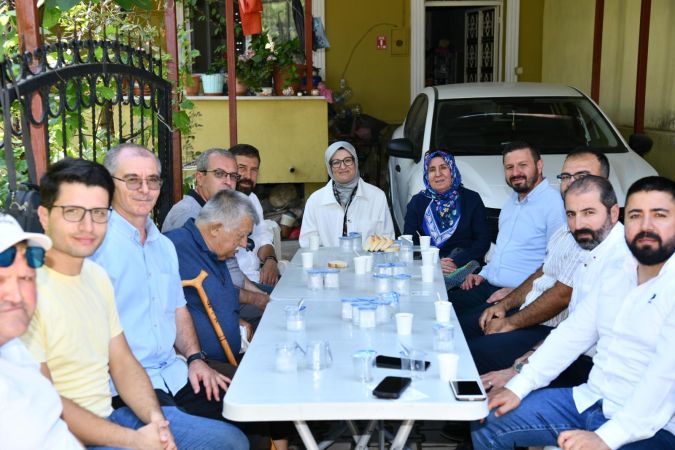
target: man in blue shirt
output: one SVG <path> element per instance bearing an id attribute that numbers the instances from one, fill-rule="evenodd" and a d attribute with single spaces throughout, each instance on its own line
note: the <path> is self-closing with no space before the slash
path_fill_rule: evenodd
<path id="1" fill-rule="evenodd" d="M 485 302 L 494 292 L 503 287 L 515 288 L 542 265 L 546 250 L 546 244 L 553 233 L 565 223 L 564 205 L 559 194 L 543 176 L 543 162 L 538 151 L 530 145 L 523 142 L 512 142 L 505 146 L 503 153 L 503 160 L 506 182 L 514 191 L 511 197 L 502 208 L 499 219 L 499 230 L 495 250 L 489 263 L 477 274 L 469 275 L 461 286 L 461 290 L 454 290 L 449 294 L 454 307 L 459 315 L 486 308 L 490 305 Z"/>
<path id="2" fill-rule="evenodd" d="M 104 241 L 91 258 L 105 268 L 114 286 L 115 299 L 121 322 L 131 350 L 148 374 L 162 406 L 179 406 L 190 414 L 222 420 L 221 393 L 225 391 L 230 380 L 209 367 L 205 361 L 183 293 L 176 251 L 171 241 L 161 234 L 149 216 L 156 203 L 162 183 L 159 160 L 148 149 L 135 144 L 124 144 L 107 152 L 104 164 L 116 182 L 107 232 Z M 235 427 L 228 424 L 231 437 L 226 444 L 233 449 L 248 448 L 247 438 Z M 187 358 L 187 364 L 177 357 L 176 350 Z M 120 399 L 114 399 L 113 406 L 120 406 Z"/>

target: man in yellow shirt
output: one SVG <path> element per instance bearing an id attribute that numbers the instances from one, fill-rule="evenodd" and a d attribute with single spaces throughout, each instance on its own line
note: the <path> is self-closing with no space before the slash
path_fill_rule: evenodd
<path id="1" fill-rule="evenodd" d="M 50 378 L 63 398 L 64 418 L 73 432 L 85 445 L 142 449 L 209 448 L 227 448 L 222 440 L 232 437 L 224 423 L 188 415 L 174 407 L 161 408 L 146 372 L 131 353 L 118 318 L 112 285 L 104 269 L 86 258 L 98 248 L 106 232 L 114 186 L 111 176 L 101 165 L 84 160 L 66 159 L 51 166 L 41 181 L 41 205 L 38 212 L 42 226 L 55 245 L 46 254 L 46 267 L 39 270 L 37 280 L 40 303 L 24 340 L 35 358 L 40 362 L 43 373 Z M 127 406 L 113 410 L 110 380 Z"/>

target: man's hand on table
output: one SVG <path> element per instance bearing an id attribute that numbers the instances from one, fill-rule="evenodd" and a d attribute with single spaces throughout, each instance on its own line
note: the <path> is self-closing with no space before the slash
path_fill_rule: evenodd
<path id="1" fill-rule="evenodd" d="M 206 391 L 206 396 L 209 401 L 213 400 L 220 401 L 220 390 L 227 391 L 228 385 L 231 381 L 231 379 L 210 368 L 204 360 L 194 360 L 188 367 L 188 378 L 192 386 L 194 393 L 198 394 L 201 388 L 200 382 L 203 384 Z"/>
<path id="2" fill-rule="evenodd" d="M 260 267 L 260 283 L 265 284 L 270 286 L 274 286 L 277 282 L 279 277 L 278 266 L 277 262 L 273 259 L 270 258 L 265 260 L 264 264 Z"/>

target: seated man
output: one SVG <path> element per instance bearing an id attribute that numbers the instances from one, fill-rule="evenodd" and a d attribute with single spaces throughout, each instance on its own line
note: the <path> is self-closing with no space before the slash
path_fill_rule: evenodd
<path id="1" fill-rule="evenodd" d="M 232 153 L 227 150 L 218 148 L 211 148 L 200 154 L 196 161 L 195 188 L 190 190 L 186 196 L 172 207 L 166 217 L 162 226 L 163 233 L 182 227 L 188 219 L 195 219 L 206 202 L 218 192 L 224 189 L 234 190 L 240 177 L 237 167 L 237 161 Z M 239 299 L 242 316 L 255 327 L 261 318 L 261 312 L 269 301 L 269 296 L 247 277 L 240 266 L 237 258 L 233 257 L 227 259 L 227 266 L 235 286 L 240 290 Z"/>
<path id="2" fill-rule="evenodd" d="M 625 241 L 632 254 L 617 258 L 605 266 L 601 278 L 568 318 L 557 327 L 531 357 L 521 372 L 502 389 L 489 393 L 489 407 L 492 411 L 485 422 L 478 424 L 472 434 L 474 449 L 508 449 L 518 446 L 558 445 L 563 449 L 658 449 L 675 448 L 675 359 L 672 354 L 675 343 L 675 263 L 672 256 L 675 251 L 675 182 L 662 177 L 647 177 L 635 182 L 628 190 L 625 211 Z M 563 369 L 592 345 L 598 345 L 588 382 L 573 388 L 545 388 Z"/>
<path id="3" fill-rule="evenodd" d="M 547 243 L 556 230 L 564 223 L 564 210 L 560 196 L 549 184 L 543 176 L 543 162 L 538 151 L 530 145 L 523 142 L 512 142 L 505 146 L 503 153 L 503 159 L 506 182 L 514 191 L 511 197 L 502 208 L 499 217 L 499 230 L 495 250 L 489 263 L 477 274 L 469 275 L 459 289 L 451 291 L 450 296 L 454 308 L 459 316 L 473 312 L 481 312 L 490 305 L 485 302 L 499 288 L 515 288 L 540 267 L 544 259 Z"/>
<path id="4" fill-rule="evenodd" d="M 116 183 L 108 229 L 103 242 L 91 258 L 106 269 L 114 287 L 115 299 L 121 322 L 133 353 L 146 371 L 162 405 L 180 407 L 189 414 L 222 420 L 220 394 L 227 386 L 229 379 L 210 368 L 206 363 L 197 338 L 191 316 L 185 305 L 175 248 L 169 239 L 162 235 L 149 217 L 158 198 L 162 181 L 160 177 L 161 168 L 157 157 L 144 147 L 134 144 L 123 144 L 107 152 L 104 162 Z M 248 447 L 247 439 L 236 427 L 221 423 L 218 429 L 227 434 L 219 443 L 234 448 Z M 122 406 L 128 400 L 115 397 L 115 406 Z M 187 364 L 177 357 L 177 351 L 187 358 Z M 214 434 L 210 432 L 204 434 L 210 439 Z"/>
<path id="5" fill-rule="evenodd" d="M 0 447 L 16 450 L 51 449 L 56 450 L 74 450 L 83 448 L 61 418 L 63 407 L 60 397 L 52 385 L 40 372 L 39 364 L 32 358 L 19 338 L 27 330 L 36 306 L 35 270 L 44 264 L 44 251 L 51 247 L 51 240 L 44 235 L 24 232 L 13 217 L 0 213 L 0 406 Z"/>
<path id="6" fill-rule="evenodd" d="M 355 149 L 349 142 L 339 141 L 332 144 L 326 149 L 325 156 L 326 167 L 331 180 L 328 184 L 310 196 L 306 203 L 302 221 L 299 242 L 300 247 L 308 247 L 311 234 L 319 236 L 321 245 L 325 247 L 338 247 L 340 236 L 347 236 L 349 232 L 360 232 L 364 241 L 369 236 L 374 234 L 390 236 L 394 234 L 393 224 L 384 192 L 378 188 L 361 180 L 358 169 L 358 157 Z"/>
<path id="7" fill-rule="evenodd" d="M 260 201 L 254 192 L 256 186 L 261 161 L 258 149 L 251 145 L 245 144 L 238 144 L 230 148 L 230 151 L 235 157 L 240 178 L 237 184 L 237 190 L 247 195 L 255 210 L 259 221 L 254 227 L 250 237 L 253 241 L 255 246 L 251 251 L 244 247 L 238 250 L 236 256 L 240 267 L 246 276 L 255 283 L 259 283 L 270 292 L 272 287 L 276 284 L 279 276 L 277 256 L 273 244 L 273 235 L 264 222 L 263 210 Z"/>
<path id="8" fill-rule="evenodd" d="M 239 314 L 238 293 L 232 283 L 225 261 L 233 256 L 238 249 L 246 245 L 247 238 L 257 220 L 256 210 L 244 194 L 229 190 L 223 190 L 211 197 L 201 210 L 196 220 L 189 219 L 183 227 L 169 232 L 165 235 L 174 243 L 178 255 L 180 274 L 183 280 L 195 279 L 203 270 L 208 274 L 202 285 L 216 317 L 234 357 L 238 359 L 240 351 Z M 228 357 L 212 324 L 207 311 L 194 287 L 185 287 L 184 291 L 188 308 L 192 316 L 201 347 L 208 355 L 210 365 L 217 370 L 231 377 L 236 369 L 228 363 Z M 288 449 L 287 439 L 290 427 L 288 423 L 274 422 L 262 434 L 271 434 L 276 450 Z M 240 424 L 244 430 L 256 434 L 260 431 L 259 424 Z"/>
<path id="9" fill-rule="evenodd" d="M 601 194 L 599 198 L 587 198 L 579 187 L 571 195 L 589 211 L 578 215 L 570 227 L 564 225 L 553 236 L 547 246 L 547 253 L 543 267 L 501 301 L 483 311 L 481 315 L 476 314 L 462 316 L 461 325 L 480 374 L 511 367 L 516 359 L 546 337 L 551 330 L 567 316 L 567 309 L 572 293 L 574 274 L 587 257 L 589 251 L 593 250 L 606 237 L 618 219 L 618 207 L 613 189 L 609 183 L 596 180 L 586 189 L 595 189 Z M 586 175 L 602 175 L 606 181 L 609 169 L 607 158 L 600 152 L 588 149 L 580 149 L 569 153 L 563 165 L 562 174 L 579 173 Z M 561 193 L 570 186 L 569 179 L 561 182 Z M 623 234 L 621 224 L 617 234 Z M 595 251 L 591 261 L 598 258 Z M 568 211 L 568 220 L 573 212 Z"/>
<path id="10" fill-rule="evenodd" d="M 83 160 L 65 159 L 51 166 L 41 181 L 41 205 L 38 210 L 40 221 L 48 236 L 52 238 L 54 245 L 47 253 L 47 265 L 38 271 L 38 292 L 41 300 L 29 331 L 24 337 L 29 348 L 41 364 L 44 374 L 52 379 L 64 402 L 64 417 L 70 428 L 85 445 L 136 448 L 175 447 L 173 433 L 177 444 L 182 448 L 197 447 L 207 442 L 215 448 L 240 448 L 247 440 L 235 428 L 223 423 L 189 415 L 172 406 L 161 408 L 146 373 L 130 351 L 117 315 L 112 285 L 101 267 L 85 258 L 93 253 L 100 244 L 106 232 L 114 183 L 108 172 L 99 164 Z M 113 411 L 111 387 L 115 389 L 128 406 Z"/>

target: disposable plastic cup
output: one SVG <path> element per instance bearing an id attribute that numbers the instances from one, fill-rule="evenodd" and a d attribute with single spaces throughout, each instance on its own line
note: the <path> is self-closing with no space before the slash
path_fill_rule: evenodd
<path id="1" fill-rule="evenodd" d="M 445 323 L 434 323 L 434 349 L 438 352 L 444 352 L 448 353 L 453 352 L 455 348 L 454 341 L 454 328 L 451 324 Z"/>
<path id="2" fill-rule="evenodd" d="M 430 266 L 434 265 L 435 261 L 434 262 L 435 256 L 435 255 L 433 251 L 429 249 L 428 249 L 421 252 L 422 260 L 422 265 L 426 266 Z"/>
<path id="3" fill-rule="evenodd" d="M 314 256 L 313 252 L 303 252 L 302 255 L 302 267 L 305 269 L 311 269 L 313 268 L 313 264 Z"/>
<path id="4" fill-rule="evenodd" d="M 429 265 L 424 265 L 422 266 L 421 267 L 421 272 L 422 282 L 425 283 L 432 283 L 434 279 L 435 266 Z"/>
<path id="5" fill-rule="evenodd" d="M 296 372 L 298 367 L 296 351 L 296 344 L 284 343 L 280 343 L 276 345 L 276 355 L 275 362 L 276 370 L 283 373 Z"/>
<path id="6" fill-rule="evenodd" d="M 413 242 L 413 235 L 409 234 L 405 234 L 407 235 L 403 235 L 399 236 L 400 244 L 401 242 L 401 247 L 407 247 L 412 246 Z"/>
<path id="7" fill-rule="evenodd" d="M 353 258 L 355 274 L 360 275 L 366 274 L 367 272 L 367 264 L 368 266 L 367 260 L 368 256 L 357 256 Z"/>
<path id="8" fill-rule="evenodd" d="M 452 353 L 439 353 L 437 357 L 438 358 L 439 372 L 440 377 L 441 381 L 446 382 L 457 379 L 458 371 L 458 367 L 459 355 Z"/>
<path id="9" fill-rule="evenodd" d="M 374 362 L 376 357 L 376 352 L 373 350 L 359 350 L 354 353 L 352 358 L 353 360 L 354 373 L 357 380 L 366 383 L 373 381 L 374 378 L 373 373 Z"/>
<path id="10" fill-rule="evenodd" d="M 290 305 L 285 307 L 285 325 L 287 331 L 301 331 L 305 329 L 305 308 L 304 306 L 300 308 L 294 305 Z"/>
<path id="11" fill-rule="evenodd" d="M 372 272 L 374 264 L 374 259 L 375 259 L 373 255 L 367 255 L 363 257 L 366 259 L 366 271 L 368 272 Z"/>
<path id="12" fill-rule="evenodd" d="M 433 263 L 435 264 L 439 262 L 439 253 L 440 249 L 436 247 L 431 246 L 427 251 L 431 252 L 433 256 Z"/>
<path id="13" fill-rule="evenodd" d="M 397 313 L 395 316 L 396 320 L 397 334 L 402 335 L 410 335 L 412 331 L 413 313 Z"/>
<path id="14" fill-rule="evenodd" d="M 318 235 L 314 234 L 309 237 L 309 246 L 310 250 L 315 251 L 319 250 L 320 244 L 320 238 Z"/>
<path id="15" fill-rule="evenodd" d="M 420 249 L 423 251 L 429 249 L 431 241 L 431 240 L 430 236 L 421 236 L 419 237 L 420 245 Z"/>
<path id="16" fill-rule="evenodd" d="M 401 351 L 401 358 L 402 370 L 408 370 L 412 379 L 424 379 L 426 368 L 426 353 L 418 350 L 411 350 L 407 353 Z"/>
<path id="17" fill-rule="evenodd" d="M 452 305 L 450 301 L 434 301 L 435 311 L 435 316 L 436 322 L 443 323 L 449 323 L 450 321 Z"/>

